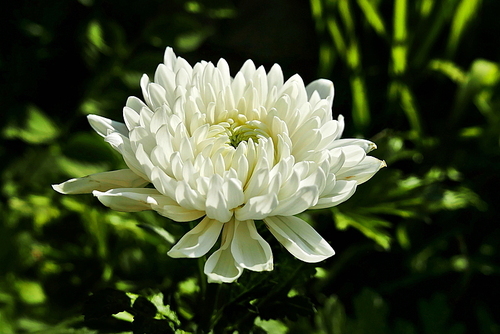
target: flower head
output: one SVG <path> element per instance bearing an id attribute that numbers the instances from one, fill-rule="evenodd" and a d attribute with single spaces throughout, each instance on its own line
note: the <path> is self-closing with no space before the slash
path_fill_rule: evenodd
<path id="1" fill-rule="evenodd" d="M 204 218 L 174 245 L 168 254 L 173 257 L 200 257 L 208 253 L 220 238 L 220 247 L 209 256 L 204 269 L 210 282 L 232 282 L 242 274 L 243 269 L 261 271 L 274 269 L 271 247 L 257 232 L 255 221 L 262 221 L 281 244 L 298 259 L 307 262 L 319 262 L 335 254 L 334 250 L 308 223 L 294 216 L 308 209 L 328 208 L 343 202 L 353 194 L 357 186 L 371 178 L 385 163 L 366 154 L 376 146 L 364 139 L 340 139 L 344 126 L 343 116 L 332 120 L 333 85 L 329 80 L 319 79 L 305 86 L 300 76 L 295 75 L 285 81 L 280 66 L 274 65 L 267 74 L 263 67 L 257 67 L 248 59 L 233 79 L 226 61 L 222 58 L 216 65 L 202 61 L 192 67 L 182 58 L 176 56 L 171 48 L 167 48 L 163 63 L 158 66 L 152 83 L 145 74 L 140 81 L 145 101 L 130 96 L 123 110 L 124 124 L 94 114 L 87 117 L 91 125 L 115 150 L 121 153 L 128 168 L 69 180 L 53 187 L 63 194 L 92 193 L 105 205 L 115 210 L 128 212 L 152 210 L 175 221 L 184 222 Z"/>

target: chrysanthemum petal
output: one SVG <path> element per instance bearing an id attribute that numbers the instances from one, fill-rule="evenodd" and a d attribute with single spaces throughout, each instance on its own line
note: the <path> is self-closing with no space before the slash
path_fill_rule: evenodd
<path id="1" fill-rule="evenodd" d="M 346 138 L 344 139 L 338 139 L 331 142 L 329 146 L 329 149 L 333 149 L 338 147 L 351 146 L 353 145 L 358 146 L 364 149 L 366 153 L 367 153 L 377 148 L 377 147 L 374 143 L 370 141 L 365 139 L 351 138 Z"/>
<path id="2" fill-rule="evenodd" d="M 337 179 L 342 180 L 356 180 L 359 185 L 369 180 L 377 171 L 386 166 L 386 162 L 371 156 L 366 156 L 362 161 L 355 166 L 350 168 L 346 170 L 341 169 L 337 175 Z"/>
<path id="3" fill-rule="evenodd" d="M 208 278 L 208 281 L 214 283 L 229 283 L 233 282 L 240 277 L 243 271 L 242 267 L 236 263 L 231 250 L 231 244 L 233 240 L 234 232 L 234 221 L 225 224 L 222 234 L 222 246 L 210 256 L 205 264 L 204 271 Z"/>
<path id="4" fill-rule="evenodd" d="M 314 185 L 315 186 L 308 186 L 300 188 L 296 193 L 289 197 L 283 200 L 280 199 L 278 204 L 275 209 L 271 211 L 270 215 L 294 215 L 302 212 L 306 210 L 310 207 L 315 204 L 318 198 L 318 187 Z"/>
<path id="5" fill-rule="evenodd" d="M 319 209 L 331 207 L 335 206 L 342 203 L 350 198 L 355 192 L 356 188 L 358 184 L 355 180 L 340 180 L 336 181 L 335 185 L 332 189 L 329 194 L 323 195 L 319 199 L 316 205 L 313 206 L 309 209 Z"/>
<path id="6" fill-rule="evenodd" d="M 306 86 L 306 90 L 309 98 L 310 97 L 312 96 L 313 92 L 318 92 L 320 98 L 322 99 L 326 99 L 329 103 L 330 110 L 333 102 L 334 94 L 334 87 L 333 83 L 329 80 L 325 79 L 319 79 L 312 82 Z"/>
<path id="7" fill-rule="evenodd" d="M 105 172 L 90 175 L 80 178 L 74 178 L 60 184 L 52 185 L 53 189 L 63 194 L 79 194 L 90 193 L 95 190 L 100 191 L 106 191 L 115 188 L 141 188 L 147 185 L 150 182 L 135 174 L 131 169 L 122 169 L 120 170 Z"/>
<path id="8" fill-rule="evenodd" d="M 119 133 L 115 132 L 110 134 L 105 137 L 105 141 L 109 143 L 114 149 L 121 153 L 127 166 L 135 173 L 145 179 L 149 179 L 143 171 L 141 165 L 135 156 L 134 151 L 132 150 L 129 138 Z"/>
<path id="9" fill-rule="evenodd" d="M 278 196 L 274 193 L 269 193 L 264 195 L 251 197 L 242 207 L 235 210 L 235 215 L 236 219 L 241 220 L 246 220 L 251 219 L 258 220 L 262 219 L 266 217 L 277 207 L 278 203 Z"/>
<path id="10" fill-rule="evenodd" d="M 151 209 L 155 210 L 161 215 L 175 221 L 180 222 L 188 222 L 193 221 L 204 216 L 206 212 L 188 209 L 181 206 L 174 201 L 169 198 L 165 196 L 162 200 L 157 200 L 157 203 L 151 203 Z"/>
<path id="11" fill-rule="evenodd" d="M 200 222 L 194 228 L 184 235 L 170 250 L 167 254 L 172 257 L 177 258 L 182 258 L 186 257 L 191 258 L 196 258 L 205 255 L 213 246 L 216 242 L 224 225 L 224 224 L 218 221 L 206 217 Z"/>
<path id="12" fill-rule="evenodd" d="M 234 237 L 231 246 L 231 251 L 236 263 L 243 268 L 255 271 L 271 271 L 273 268 L 273 260 L 272 251 L 269 245 L 258 233 L 253 220 L 240 221 L 236 219 Z"/>
<path id="13" fill-rule="evenodd" d="M 315 263 L 326 259 L 336 254 L 332 248 L 308 223 L 301 219 L 293 216 L 278 216 L 274 217 L 269 217 L 264 220 L 270 231 L 283 246 L 293 255 L 304 262 Z"/>
<path id="14" fill-rule="evenodd" d="M 101 116 L 95 115 L 88 115 L 87 118 L 89 123 L 92 127 L 100 136 L 105 137 L 110 133 L 117 132 L 125 136 L 128 136 L 128 130 L 125 124 L 120 122 L 114 121 Z"/>
<path id="15" fill-rule="evenodd" d="M 226 222 L 230 220 L 233 213 L 228 209 L 227 204 L 223 191 L 223 181 L 221 175 L 215 174 L 211 177 L 209 189 L 207 196 L 206 203 L 206 212 L 208 217 L 218 220 L 222 222 Z"/>
<path id="16" fill-rule="evenodd" d="M 105 192 L 97 191 L 93 191 L 94 196 L 96 196 L 102 204 L 109 207 L 113 210 L 127 212 L 134 212 L 147 210 L 151 210 L 151 199 L 163 197 L 156 189 L 148 188 L 119 188 L 115 189 L 112 189 Z"/>

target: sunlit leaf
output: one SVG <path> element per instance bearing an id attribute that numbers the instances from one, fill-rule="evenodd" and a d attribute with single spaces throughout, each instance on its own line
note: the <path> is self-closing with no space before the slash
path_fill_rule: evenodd
<path id="1" fill-rule="evenodd" d="M 356 214 L 351 212 L 345 213 L 338 210 L 333 210 L 334 217 L 337 227 L 342 230 L 350 226 L 355 228 L 364 234 L 364 235 L 373 240 L 378 244 L 385 249 L 389 249 L 391 238 L 383 228 L 390 226 L 389 222 L 379 218 Z"/>
<path id="2" fill-rule="evenodd" d="M 345 57 L 347 52 L 346 42 L 345 41 L 339 26 L 336 21 L 332 18 L 327 19 L 327 26 L 337 51 L 339 54 Z"/>
<path id="3" fill-rule="evenodd" d="M 422 131 L 420 116 L 417 108 L 416 101 L 413 94 L 410 89 L 407 85 L 400 82 L 393 82 L 390 88 L 389 92 L 391 98 L 399 102 L 400 106 L 404 112 L 407 118 L 414 137 L 418 137 Z"/>
<path id="4" fill-rule="evenodd" d="M 396 230 L 396 238 L 401 248 L 405 249 L 409 249 L 410 247 L 410 239 L 405 225 L 399 225 Z"/>
<path id="5" fill-rule="evenodd" d="M 450 37 L 449 38 L 447 48 L 449 54 L 453 54 L 457 48 L 460 40 L 467 26 L 473 19 L 478 13 L 481 4 L 481 0 L 462 0 L 456 10 L 451 27 Z"/>
<path id="6" fill-rule="evenodd" d="M 358 76 L 353 76 L 351 79 L 351 87 L 353 103 L 353 121 L 357 129 L 361 131 L 367 127 L 370 123 L 370 117 L 369 104 L 367 92 L 365 83 L 362 77 Z"/>
<path id="7" fill-rule="evenodd" d="M 358 4 L 362 11 L 367 21 L 379 35 L 384 36 L 386 32 L 383 20 L 377 8 L 372 1 L 368 0 L 357 0 Z"/>
<path id="8" fill-rule="evenodd" d="M 23 127 L 17 127 L 13 125 L 7 126 L 4 130 L 5 137 L 10 138 L 18 138 L 30 144 L 41 144 L 49 142 L 55 139 L 59 134 L 59 130 L 50 118 L 40 109 L 34 105 L 30 105 L 27 109 L 26 121 Z"/>
<path id="9" fill-rule="evenodd" d="M 166 242 L 170 245 L 174 244 L 176 240 L 174 236 L 164 229 L 158 226 L 156 226 L 148 224 L 139 224 L 138 226 L 146 231 L 158 236 L 159 236 Z"/>
<path id="10" fill-rule="evenodd" d="M 406 71 L 407 63 L 407 47 L 408 49 L 407 40 L 407 0 L 395 0 L 394 9 L 394 14 L 393 23 L 394 27 L 393 36 L 393 44 L 391 52 L 392 54 L 392 70 L 394 74 L 399 75 Z"/>
<path id="11" fill-rule="evenodd" d="M 203 31 L 199 31 L 182 34 L 178 35 L 176 39 L 175 44 L 176 49 L 182 52 L 189 52 L 194 50 L 198 48 L 201 44 L 211 33 L 208 29 Z"/>
<path id="12" fill-rule="evenodd" d="M 35 281 L 16 281 L 16 287 L 20 297 L 23 302 L 30 305 L 39 304 L 43 303 L 46 299 L 46 296 L 40 283 Z"/>
<path id="13" fill-rule="evenodd" d="M 458 67 L 457 65 L 450 61 L 444 60 L 436 59 L 429 62 L 429 67 L 433 70 L 435 70 L 442 73 L 448 77 L 453 81 L 457 83 L 462 83 L 466 79 L 466 75 L 463 70 Z"/>
<path id="14" fill-rule="evenodd" d="M 420 2 L 420 10 L 419 8 L 420 13 L 423 17 L 427 17 L 431 12 L 435 4 L 435 1 L 433 0 L 423 0 L 421 1 Z"/>
<path id="15" fill-rule="evenodd" d="M 255 321 L 255 325 L 258 327 L 263 329 L 266 333 L 273 334 L 284 334 L 288 333 L 288 327 L 280 321 L 271 319 L 269 320 L 263 320 L 258 317 L 257 317 Z"/>
<path id="16" fill-rule="evenodd" d="M 397 43 L 401 43 L 405 41 L 407 37 L 407 0 L 394 0 L 394 39 Z"/>

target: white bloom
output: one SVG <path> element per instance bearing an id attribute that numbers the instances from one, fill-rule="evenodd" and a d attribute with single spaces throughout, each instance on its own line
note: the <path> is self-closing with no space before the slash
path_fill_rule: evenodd
<path id="1" fill-rule="evenodd" d="M 366 154 L 376 146 L 363 139 L 339 139 L 344 128 L 343 116 L 333 121 L 331 114 L 334 89 L 330 80 L 319 79 L 306 86 L 297 74 L 285 81 L 280 66 L 274 65 L 267 74 L 262 67 L 256 68 L 252 61 L 247 61 L 235 77 L 231 77 L 227 62 L 222 58 L 216 65 L 203 61 L 192 67 L 182 58 L 176 56 L 171 48 L 167 48 L 163 64 L 158 65 L 153 82 L 144 74 L 141 84 L 145 102 L 130 96 L 123 110 L 124 124 L 96 115 L 87 116 L 91 126 L 115 149 L 122 154 L 128 169 L 100 173 L 54 185 L 54 189 L 65 194 L 92 193 L 105 205 L 115 210 L 131 212 L 151 209 L 175 221 L 184 222 L 204 217 L 199 224 L 180 239 L 169 252 L 169 256 L 195 258 L 207 254 L 221 236 L 220 248 L 211 254 L 205 265 L 205 272 L 211 282 L 232 282 L 242 274 L 243 269 L 261 271 L 274 269 L 271 247 L 257 232 L 255 220 L 261 220 L 284 247 L 297 258 L 306 262 L 319 262 L 335 254 L 334 250 L 308 223 L 294 216 L 308 209 L 326 208 L 341 204 L 354 193 L 357 186 L 371 178 L 385 163 Z"/>

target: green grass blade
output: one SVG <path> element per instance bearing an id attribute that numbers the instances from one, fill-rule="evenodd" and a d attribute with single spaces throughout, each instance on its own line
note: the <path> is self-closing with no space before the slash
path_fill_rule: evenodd
<path id="1" fill-rule="evenodd" d="M 426 66 L 424 63 L 430 58 L 429 53 L 444 28 L 453 14 L 458 2 L 457 0 L 445 0 L 440 3 L 440 6 L 434 6 L 434 12 L 427 17 L 419 24 L 430 27 L 426 30 L 426 34 L 420 34 L 420 36 L 424 36 L 426 37 L 415 41 L 415 43 L 418 43 L 418 47 L 414 46 L 415 56 L 412 57 L 412 65 L 416 67 Z"/>
<path id="2" fill-rule="evenodd" d="M 457 9 L 456 10 L 451 27 L 451 31 L 447 46 L 447 52 L 449 56 L 454 54 L 458 46 L 459 42 L 469 23 L 474 19 L 478 12 L 481 4 L 481 0 L 462 0 Z"/>
<path id="3" fill-rule="evenodd" d="M 367 21 L 374 30 L 381 36 L 386 37 L 386 29 L 384 23 L 380 14 L 377 8 L 372 1 L 366 0 L 358 0 L 357 2 Z"/>
<path id="4" fill-rule="evenodd" d="M 350 81 L 352 96 L 353 111 L 352 112 L 353 122 L 358 130 L 362 130 L 366 128 L 370 123 L 370 116 L 369 103 L 368 96 L 364 79 L 359 75 L 354 75 Z"/>
<path id="5" fill-rule="evenodd" d="M 395 0 L 394 11 L 393 26 L 394 24 L 393 43 L 391 52 L 392 58 L 392 68 L 393 74 L 397 75 L 401 75 L 406 71 L 407 59 L 407 21 L 407 0 Z"/>
<path id="6" fill-rule="evenodd" d="M 330 16 L 327 20 L 327 24 L 329 32 L 332 38 L 334 45 L 337 50 L 338 54 L 343 57 L 346 57 L 347 51 L 346 43 L 339 26 L 335 20 L 331 17 Z"/>

